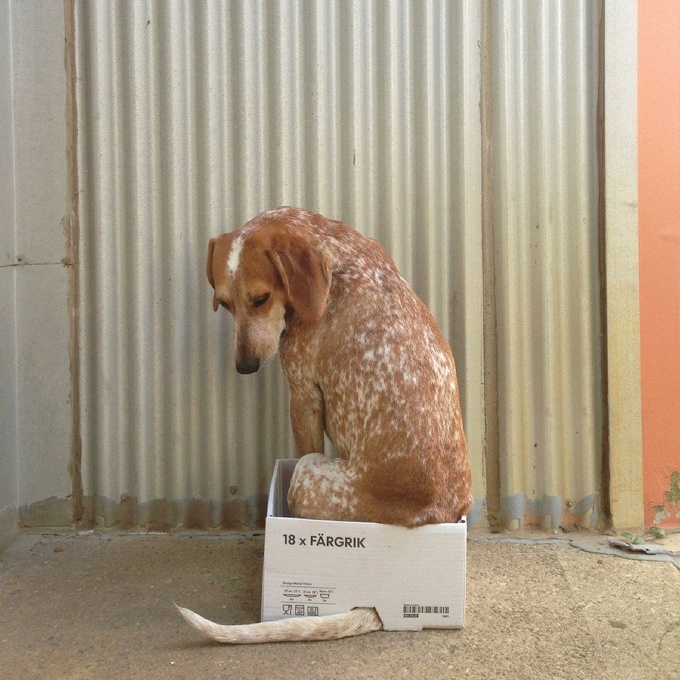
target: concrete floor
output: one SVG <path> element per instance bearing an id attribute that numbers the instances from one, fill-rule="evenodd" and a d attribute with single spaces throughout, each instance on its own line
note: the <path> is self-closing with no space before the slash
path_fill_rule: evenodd
<path id="1" fill-rule="evenodd" d="M 680 678 L 680 571 L 670 562 L 637 561 L 575 549 L 568 540 L 543 535 L 522 539 L 472 535 L 468 545 L 467 626 L 461 630 L 396 633 L 380 632 L 340 641 L 229 647 L 206 642 L 183 622 L 172 606 L 174 600 L 222 623 L 241 623 L 258 621 L 263 545 L 261 536 L 155 535 L 90 533 L 85 535 L 23 534 L 0 556 L 0 676 L 5 680 L 36 678 L 195 678 L 296 679 L 317 678 L 485 678 L 631 678 Z M 602 545 L 606 538 L 585 536 L 586 543 Z"/>

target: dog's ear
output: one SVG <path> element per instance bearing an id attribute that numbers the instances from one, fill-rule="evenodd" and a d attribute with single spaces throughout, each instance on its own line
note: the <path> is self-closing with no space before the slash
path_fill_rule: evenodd
<path id="1" fill-rule="evenodd" d="M 214 290 L 215 286 L 213 272 L 213 256 L 215 247 L 216 239 L 212 238 L 209 242 L 207 259 L 206 264 L 206 272 L 208 280 Z M 213 299 L 213 309 L 215 313 L 218 309 L 219 303 L 216 295 L 214 292 Z"/>
<path id="2" fill-rule="evenodd" d="M 296 315 L 305 323 L 314 323 L 319 321 L 324 312 L 328 295 L 330 290 L 332 274 L 330 261 L 318 250 L 306 244 L 291 242 L 266 252 L 281 278 L 291 306 Z"/>

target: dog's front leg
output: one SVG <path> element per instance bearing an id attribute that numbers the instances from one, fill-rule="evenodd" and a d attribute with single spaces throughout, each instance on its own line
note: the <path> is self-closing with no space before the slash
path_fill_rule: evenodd
<path id="1" fill-rule="evenodd" d="M 324 453 L 324 411 L 323 396 L 319 388 L 315 385 L 307 390 L 291 390 L 290 407 L 291 422 L 299 458 L 309 453 Z"/>

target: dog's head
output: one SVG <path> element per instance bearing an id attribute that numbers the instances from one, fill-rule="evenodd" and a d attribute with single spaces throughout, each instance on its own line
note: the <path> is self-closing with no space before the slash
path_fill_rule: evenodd
<path id="1" fill-rule="evenodd" d="M 307 234 L 280 222 L 261 220 L 254 226 L 252 222 L 240 230 L 210 239 L 207 260 L 207 277 L 214 290 L 213 307 L 216 312 L 221 305 L 234 316 L 236 333 L 235 350 L 236 367 L 239 373 L 253 373 L 277 354 L 280 341 L 288 326 L 294 319 L 305 324 L 313 324 L 320 320 L 324 312 L 331 282 L 331 267 L 328 258 L 312 245 Z"/>

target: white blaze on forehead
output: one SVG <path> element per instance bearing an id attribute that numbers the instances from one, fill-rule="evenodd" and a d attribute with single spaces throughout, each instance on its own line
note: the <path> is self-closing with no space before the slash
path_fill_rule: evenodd
<path id="1" fill-rule="evenodd" d="M 230 253 L 227 262 L 227 269 L 230 274 L 234 275 L 238 267 L 244 242 L 244 238 L 243 235 L 239 235 L 232 243 Z"/>

